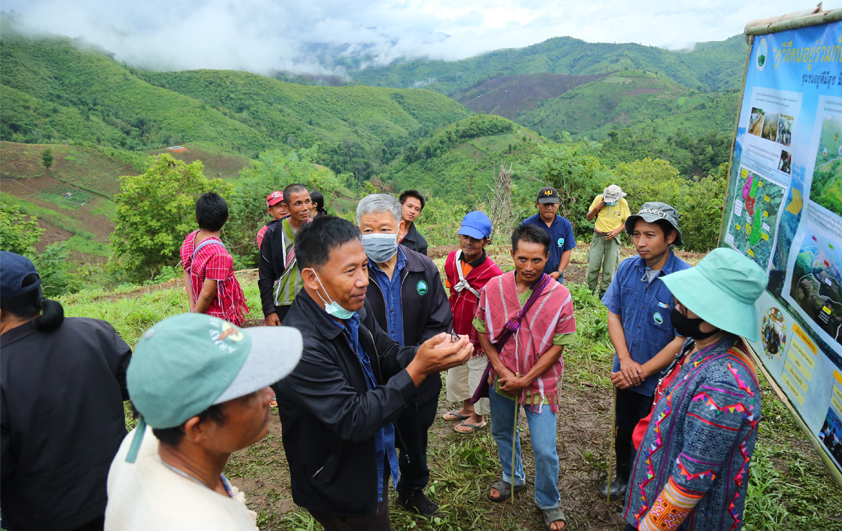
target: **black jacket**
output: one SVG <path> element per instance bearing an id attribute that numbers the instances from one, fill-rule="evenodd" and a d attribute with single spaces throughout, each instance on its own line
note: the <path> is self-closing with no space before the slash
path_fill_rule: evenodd
<path id="1" fill-rule="evenodd" d="M 406 258 L 406 265 L 401 272 L 401 304 L 403 316 L 404 346 L 418 345 L 438 334 L 451 331 L 453 318 L 451 308 L 437 268 L 431 259 L 409 249 L 402 245 Z M 384 331 L 387 327 L 386 308 L 383 293 L 378 284 L 375 272 L 369 267 L 369 284 L 366 300 L 379 325 Z M 431 375 L 419 386 L 416 404 L 421 404 L 438 395 L 442 387 L 441 379 L 438 375 Z M 420 288 L 419 283 L 423 283 L 426 289 Z M 383 374 L 388 378 L 393 374 Z"/>
<path id="2" fill-rule="evenodd" d="M 58 329 L 50 332 L 37 331 L 33 320 L 0 335 L 2 391 L 0 395 L 0 422 L 2 426 L 2 454 L 0 494 L 4 518 L 9 529 L 74 529 L 104 514 L 107 499 L 106 482 L 111 462 L 127 433 L 123 401 L 129 399 L 125 373 L 131 358 L 131 349 L 107 322 L 85 318 L 66 318 Z"/>
<path id="3" fill-rule="evenodd" d="M 268 224 L 260 250 L 258 286 L 264 318 L 275 311 L 273 288 L 275 281 L 281 277 L 285 270 L 285 261 L 286 257 L 283 251 L 282 234 L 283 219 L 277 222 Z"/>
<path id="4" fill-rule="evenodd" d="M 410 249 L 426 256 L 428 244 L 424 237 L 419 234 L 413 221 L 404 237 L 400 244 Z"/>
<path id="5" fill-rule="evenodd" d="M 305 290 L 300 290 L 283 324 L 299 329 L 303 337 L 303 356 L 293 373 L 273 386 L 277 396 L 284 446 L 290 469 L 292 495 L 295 503 L 304 508 L 336 515 L 376 516 L 378 485 L 375 434 L 386 424 L 393 422 L 417 394 L 417 389 L 405 368 L 414 358 L 416 347 L 401 347 L 379 328 L 366 306 L 358 312 L 361 319 L 359 338 L 362 347 L 369 355 L 378 387 L 368 391 L 362 365 L 340 327 L 313 300 Z M 386 373 L 395 375 L 389 379 L 383 377 Z"/>

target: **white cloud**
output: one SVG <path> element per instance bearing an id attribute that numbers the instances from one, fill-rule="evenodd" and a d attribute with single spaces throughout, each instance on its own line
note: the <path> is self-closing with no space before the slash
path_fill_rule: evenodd
<path id="1" fill-rule="evenodd" d="M 465 58 L 495 49 L 526 46 L 559 36 L 571 36 L 591 42 L 632 42 L 676 49 L 687 48 L 696 42 L 721 40 L 741 32 L 748 21 L 808 8 L 815 4 L 778 0 L 733 2 L 728 0 L 678 1 L 668 5 L 656 0 L 590 2 L 549 0 L 311 0 L 292 2 L 277 0 L 200 0 L 127 2 L 110 0 L 6 0 L 2 9 L 21 13 L 25 23 L 36 28 L 89 41 L 115 53 L 117 59 L 142 67 L 161 69 L 240 69 L 263 73 L 273 70 L 325 73 L 308 50 L 307 44 L 352 45 L 344 51 L 350 56 L 362 50 L 373 57 L 371 64 L 382 65 L 401 57 L 424 57 L 449 60 Z"/>

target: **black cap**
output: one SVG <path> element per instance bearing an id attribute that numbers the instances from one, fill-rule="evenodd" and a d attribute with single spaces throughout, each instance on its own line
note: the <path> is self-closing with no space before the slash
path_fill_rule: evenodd
<path id="1" fill-rule="evenodd" d="M 23 286 L 23 279 L 34 272 L 37 276 L 37 271 L 31 261 L 27 258 L 18 254 L 6 251 L 0 251 L 0 297 L 6 299 L 19 296 L 37 289 L 41 286 L 41 281 L 40 276 L 36 281 L 29 285 Z"/>
<path id="2" fill-rule="evenodd" d="M 560 202 L 560 198 L 558 193 L 556 189 L 552 187 L 544 187 L 538 192 L 537 202 L 541 204 L 556 204 Z"/>

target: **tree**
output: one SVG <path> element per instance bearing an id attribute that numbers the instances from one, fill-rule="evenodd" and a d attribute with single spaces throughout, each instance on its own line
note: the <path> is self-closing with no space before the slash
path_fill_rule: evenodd
<path id="1" fill-rule="evenodd" d="M 50 147 L 44 149 L 41 153 L 41 158 L 43 166 L 50 172 L 50 169 L 54 162 L 54 158 Z"/>
<path id="2" fill-rule="evenodd" d="M 44 230 L 40 228 L 35 217 L 28 216 L 20 211 L 20 206 L 9 204 L 0 202 L 0 249 L 23 255 L 34 255 L 35 246 L 39 241 Z"/>
<path id="3" fill-rule="evenodd" d="M 151 278 L 163 264 L 176 262 L 181 243 L 188 232 L 195 227 L 195 203 L 200 194 L 215 191 L 224 197 L 232 193 L 232 187 L 219 179 L 208 180 L 202 173 L 203 166 L 200 160 L 187 165 L 165 153 L 154 158 L 146 172 L 141 175 L 120 177 L 120 191 L 114 198 L 117 216 L 115 229 L 111 236 L 112 254 L 110 261 L 112 267 L 121 266 L 130 276 Z"/>
<path id="4" fill-rule="evenodd" d="M 323 194 L 327 202 L 338 193 L 341 184 L 331 169 L 313 164 L 318 156 L 319 144 L 307 149 L 301 149 L 286 153 L 280 150 L 272 150 L 262 153 L 252 166 L 241 170 L 236 188 L 229 203 L 229 221 L 223 229 L 231 252 L 256 262 L 258 254 L 255 236 L 260 227 L 270 219 L 267 214 L 265 199 L 268 194 L 275 190 L 282 190 L 287 186 L 294 183 L 302 184 L 309 190 L 316 190 Z"/>
<path id="5" fill-rule="evenodd" d="M 586 228 L 592 227 L 585 220 L 587 209 L 595 196 L 601 193 L 605 186 L 611 183 L 612 173 L 596 158 L 601 145 L 594 142 L 581 142 L 583 143 L 544 144 L 538 145 L 538 156 L 532 159 L 530 166 L 540 179 L 558 190 L 561 200 L 558 214 L 568 219 L 578 233 L 584 233 Z M 565 139 L 570 136 L 565 132 Z"/>

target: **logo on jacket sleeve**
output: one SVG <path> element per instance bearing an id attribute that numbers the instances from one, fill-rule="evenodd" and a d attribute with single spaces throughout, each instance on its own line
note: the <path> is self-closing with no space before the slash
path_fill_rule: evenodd
<path id="1" fill-rule="evenodd" d="M 416 289 L 419 295 L 425 295 L 429 292 L 429 287 L 426 281 L 422 280 L 419 280 L 416 286 Z"/>

